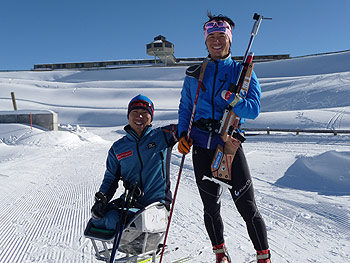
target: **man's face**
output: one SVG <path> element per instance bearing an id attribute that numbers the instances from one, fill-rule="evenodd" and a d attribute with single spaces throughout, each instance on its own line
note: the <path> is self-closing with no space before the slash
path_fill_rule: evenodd
<path id="1" fill-rule="evenodd" d="M 129 114 L 129 123 L 132 129 L 140 136 L 145 128 L 151 124 L 151 115 L 148 110 L 142 109 L 133 109 Z"/>
<path id="2" fill-rule="evenodd" d="M 226 58 L 225 57 L 229 54 L 230 50 L 230 41 L 228 37 L 225 33 L 221 32 L 215 32 L 210 34 L 209 34 L 206 40 L 206 45 L 210 54 L 212 59 L 214 60 Z"/>

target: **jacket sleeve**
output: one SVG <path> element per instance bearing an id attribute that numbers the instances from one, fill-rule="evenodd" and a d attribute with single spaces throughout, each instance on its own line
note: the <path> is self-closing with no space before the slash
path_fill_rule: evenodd
<path id="1" fill-rule="evenodd" d="M 172 124 L 162 127 L 161 128 L 161 129 L 163 132 L 165 138 L 166 144 L 167 142 L 168 147 L 172 147 L 177 143 L 179 139 L 178 130 L 178 125 Z"/>
<path id="2" fill-rule="evenodd" d="M 107 200 L 110 201 L 112 198 L 118 187 L 118 183 L 120 179 L 121 174 L 120 173 L 120 164 L 117 158 L 113 148 L 116 145 L 114 144 L 110 149 L 108 153 L 107 161 L 106 162 L 106 169 L 102 183 L 99 190 L 107 196 Z"/>
<path id="3" fill-rule="evenodd" d="M 190 121 L 193 105 L 191 94 L 191 84 L 195 79 L 188 76 L 186 76 L 184 82 L 183 87 L 181 92 L 181 96 L 178 113 L 179 117 L 178 130 L 178 134 L 180 135 L 188 130 L 188 128 Z"/>
<path id="4" fill-rule="evenodd" d="M 254 72 L 253 71 L 248 91 L 247 97 L 242 99 L 237 103 L 233 109 L 234 111 L 239 117 L 244 118 L 254 119 L 257 118 L 260 112 L 260 106 L 261 90 L 260 85 L 256 76 Z"/>

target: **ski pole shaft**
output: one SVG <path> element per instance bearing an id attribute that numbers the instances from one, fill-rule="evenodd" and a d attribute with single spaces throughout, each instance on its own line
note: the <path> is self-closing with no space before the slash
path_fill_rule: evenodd
<path id="1" fill-rule="evenodd" d="M 162 261 L 166 245 L 166 243 L 170 227 L 170 225 L 172 217 L 176 199 L 179 185 L 183 167 L 185 159 L 185 154 L 183 154 L 182 157 L 178 175 L 178 177 L 175 189 L 174 194 L 173 200 L 170 212 L 167 226 L 164 239 L 159 263 L 162 263 Z M 190 120 L 189 125 L 187 132 L 186 139 L 189 140 L 193 122 L 197 104 L 200 90 L 201 88 L 205 70 L 208 63 L 208 61 L 204 61 L 202 65 L 198 82 L 198 85 L 197 89 L 194 103 Z"/>
<path id="2" fill-rule="evenodd" d="M 178 178 L 174 193 L 174 196 L 170 212 L 167 226 L 166 230 L 163 244 L 162 249 L 161 255 L 159 263 L 161 263 L 163 258 L 165 248 L 170 226 L 171 221 L 175 204 L 177 194 L 179 186 L 182 170 L 184 163 L 185 158 L 185 154 L 183 154 L 179 170 Z"/>
<path id="3" fill-rule="evenodd" d="M 208 63 L 208 61 L 204 61 L 206 62 L 203 62 L 199 78 L 198 85 L 197 89 L 194 103 L 192 111 L 191 116 L 187 133 L 186 139 L 189 140 L 192 127 L 196 110 L 196 108 L 198 100 L 200 89 L 201 88 L 204 75 L 205 70 Z"/>
<path id="4" fill-rule="evenodd" d="M 110 258 L 109 259 L 109 263 L 113 263 L 114 262 L 117 249 L 117 244 L 122 231 L 122 220 L 119 220 L 118 225 L 116 230 L 116 234 L 114 238 L 113 245 Z M 124 213 L 124 210 L 126 206 L 126 198 L 128 194 L 128 190 L 126 189 L 124 194 L 124 198 L 123 203 L 122 210 Z"/>
<path id="5" fill-rule="evenodd" d="M 126 199 L 123 206 L 123 212 L 119 222 L 117 231 L 113 244 L 113 246 L 109 263 L 114 263 L 117 250 L 118 250 L 121 239 L 122 233 L 124 231 L 124 227 L 125 227 L 128 214 L 131 204 L 132 203 L 136 188 L 137 188 L 137 184 L 135 184 L 131 190 L 130 192 L 126 191 L 126 193 L 127 193 L 125 197 Z"/>

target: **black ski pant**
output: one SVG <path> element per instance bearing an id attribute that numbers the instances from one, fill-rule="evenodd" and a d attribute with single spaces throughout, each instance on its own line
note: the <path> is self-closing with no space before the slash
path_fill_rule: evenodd
<path id="1" fill-rule="evenodd" d="M 253 185 L 247 162 L 241 146 L 237 151 L 232 164 L 231 175 L 232 179 L 228 182 L 232 187 L 230 192 L 236 207 L 246 224 L 249 236 L 254 246 L 257 251 L 261 250 L 268 249 L 268 245 L 266 227 L 264 221 L 259 212 L 255 202 Z M 211 163 L 216 151 L 205 149 L 200 147 L 194 146 L 193 151 L 193 162 L 196 181 L 204 207 L 204 220 L 206 229 L 213 246 L 224 243 L 224 228 L 222 219 L 220 212 L 221 203 L 218 204 L 217 202 L 222 190 L 218 184 L 208 180 L 203 180 L 204 175 L 211 177 Z"/>

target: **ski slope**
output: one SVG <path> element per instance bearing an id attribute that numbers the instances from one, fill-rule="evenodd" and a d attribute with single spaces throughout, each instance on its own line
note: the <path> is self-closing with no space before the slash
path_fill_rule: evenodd
<path id="1" fill-rule="evenodd" d="M 185 67 L 154 68 L 156 67 L 84 71 L 18 72 L 0 72 L 0 111 L 12 110 L 10 92 L 15 91 L 18 108 L 22 110 L 54 109 L 59 115 L 60 130 L 56 132 L 50 132 L 20 124 L 0 124 L 0 262 L 96 262 L 90 242 L 84 238 L 83 232 L 89 218 L 94 194 L 98 189 L 103 177 L 107 152 L 112 143 L 124 135 L 123 127 L 126 123 L 127 104 L 132 97 L 140 93 L 147 95 L 155 102 L 154 127 L 177 122 L 177 111 Z M 269 135 L 261 134 L 247 137 L 244 147 L 252 174 L 257 203 L 266 223 L 273 262 L 350 262 L 350 135 L 304 134 L 273 133 Z M 257 119 L 247 121 L 246 127 L 267 128 L 350 129 L 350 52 L 256 64 L 255 69 L 262 87 L 262 112 Z M 180 248 L 166 255 L 163 262 L 168 262 L 192 254 L 196 255 L 192 262 L 214 263 L 214 257 L 202 220 L 202 206 L 194 180 L 191 156 L 187 155 L 185 162 L 168 241 L 169 248 Z M 234 262 L 254 262 L 255 252 L 249 239 L 244 224 L 227 192 L 222 200 L 222 210 L 225 226 L 226 242 Z M 171 164 L 171 183 L 174 190 L 182 155 L 174 147 Z"/>

